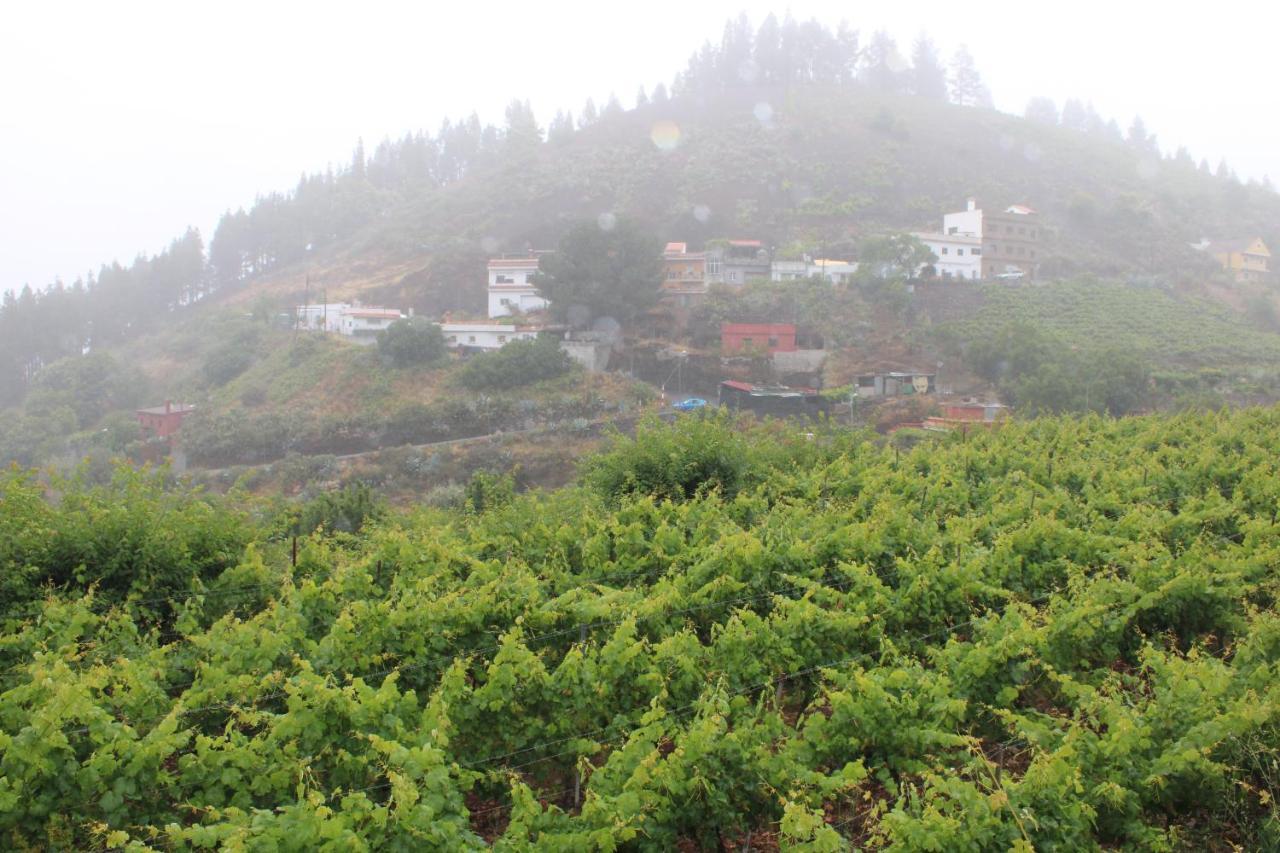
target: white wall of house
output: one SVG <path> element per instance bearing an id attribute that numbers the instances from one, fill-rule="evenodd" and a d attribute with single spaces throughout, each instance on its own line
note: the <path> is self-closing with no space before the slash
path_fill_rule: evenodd
<path id="1" fill-rule="evenodd" d="M 983 234 L 983 220 L 982 211 L 976 207 L 976 199 L 970 198 L 967 202 L 966 210 L 952 213 L 944 214 L 943 233 L 947 235 L 961 235 L 981 238 Z"/>
<path id="2" fill-rule="evenodd" d="M 781 261 L 775 260 L 772 264 L 770 277 L 772 281 L 778 282 L 804 279 L 809 275 L 807 261 Z"/>
<path id="3" fill-rule="evenodd" d="M 367 309 L 356 307 L 344 310 L 341 321 L 341 334 L 363 342 L 372 342 L 378 333 L 387 329 L 390 325 L 403 317 L 399 311 L 392 309 Z"/>
<path id="4" fill-rule="evenodd" d="M 549 306 L 549 301 L 540 295 L 536 288 L 504 285 L 491 287 L 488 292 L 488 317 L 495 318 L 542 310 Z"/>
<path id="5" fill-rule="evenodd" d="M 532 282 L 539 269 L 538 258 L 519 258 L 515 259 L 492 259 L 488 266 L 488 317 L 495 318 L 545 309 L 550 303 L 542 297 Z"/>
<path id="6" fill-rule="evenodd" d="M 916 233 L 915 236 L 930 249 L 937 258 L 933 265 L 939 277 L 975 280 L 981 278 L 982 273 L 981 240 L 976 237 L 970 237 L 924 233 Z"/>
<path id="7" fill-rule="evenodd" d="M 445 337 L 447 345 L 451 347 L 469 347 L 487 350 L 496 350 L 515 340 L 530 340 L 537 337 L 537 331 L 511 324 L 475 323 L 442 323 L 441 329 Z"/>

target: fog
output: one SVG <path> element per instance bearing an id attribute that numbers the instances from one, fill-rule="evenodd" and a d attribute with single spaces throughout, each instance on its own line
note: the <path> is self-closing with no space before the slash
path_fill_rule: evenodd
<path id="1" fill-rule="evenodd" d="M 756 2 L 608 4 L 584 3 L 527 4 L 253 3 L 234 1 L 214 4 L 126 3 L 23 4 L 9 9 L 0 39 L 0 290 L 73 278 L 105 262 L 157 250 L 191 223 L 209 236 L 220 212 L 250 203 L 258 192 L 290 188 L 300 173 L 346 161 L 358 136 L 369 144 L 477 111 L 484 121 L 498 121 L 511 97 L 529 98 L 543 126 L 557 108 L 577 109 L 589 95 L 601 104 L 613 92 L 628 106 L 639 86 L 667 82 L 704 39 L 718 40 L 725 20 L 744 10 L 755 24 L 776 7 Z M 967 43 L 1002 110 L 1019 113 L 1032 95 L 1082 98 L 1125 127 L 1139 113 L 1167 151 L 1184 144 L 1196 159 L 1226 160 L 1241 178 L 1280 177 L 1280 123 L 1275 114 L 1273 43 L 1280 12 L 1257 3 L 1217 3 L 1211 8 L 1157 4 L 1074 3 L 1069 14 L 1047 15 L 1042 4 L 860 3 L 792 2 L 790 14 L 834 24 L 845 17 L 865 40 L 875 28 L 887 29 L 905 46 L 923 28 L 946 54 Z"/>

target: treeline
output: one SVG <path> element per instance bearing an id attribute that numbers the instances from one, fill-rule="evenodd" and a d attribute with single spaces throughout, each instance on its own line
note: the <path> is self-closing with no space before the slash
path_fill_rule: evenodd
<path id="1" fill-rule="evenodd" d="M 1052 98 L 1037 96 L 1029 100 L 1024 111 L 1024 118 L 1037 122 L 1103 138 L 1116 143 L 1123 143 L 1138 153 L 1152 158 L 1166 160 L 1187 170 L 1197 170 L 1204 175 L 1212 175 L 1220 179 L 1238 182 L 1239 178 L 1224 157 L 1214 169 L 1206 158 L 1196 161 L 1185 146 L 1180 146 L 1170 154 L 1163 153 L 1156 134 L 1150 130 L 1140 116 L 1135 116 L 1127 130 L 1123 130 L 1117 121 L 1104 119 L 1091 104 L 1075 98 L 1066 99 L 1060 108 Z M 1268 189 L 1274 189 L 1269 178 L 1264 177 L 1260 183 Z"/>
<path id="2" fill-rule="evenodd" d="M 115 343 L 159 324 L 177 308 L 194 303 L 207 295 L 213 283 L 206 276 L 202 236 L 193 227 L 154 257 L 141 256 L 127 267 L 114 263 L 67 286 L 59 281 L 41 290 L 25 287 L 18 295 L 6 290 L 0 303 L 0 406 L 12 404 L 27 392 L 36 374 L 45 366 L 67 356 L 80 355 L 92 349 Z"/>
<path id="3" fill-rule="evenodd" d="M 907 94 L 972 106 L 991 106 L 991 97 L 968 49 L 962 45 L 947 63 L 931 38 L 923 31 L 912 44 L 910 60 L 904 56 L 895 39 L 883 30 L 876 31 L 864 46 L 858 32 L 843 22 L 833 31 L 814 19 L 799 23 L 789 13 L 781 22 L 771 13 L 754 32 L 745 14 L 727 23 L 719 45 L 708 41 L 690 59 L 686 70 L 676 76 L 671 90 L 677 95 L 705 95 L 743 87 L 771 87 L 810 84 L 860 85 L 882 93 Z"/>

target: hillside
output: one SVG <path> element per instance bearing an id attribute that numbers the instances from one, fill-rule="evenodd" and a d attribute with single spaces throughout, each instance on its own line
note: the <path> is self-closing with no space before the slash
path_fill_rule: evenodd
<path id="1" fill-rule="evenodd" d="M 604 117 L 560 143 L 546 143 L 509 163 L 490 164 L 449 185 L 432 190 L 391 189 L 379 195 L 383 206 L 372 222 L 324 251 L 343 270 L 330 286 L 354 275 L 352 257 L 418 267 L 395 285 L 374 285 L 376 292 L 426 310 L 480 304 L 483 258 L 495 252 L 554 246 L 568 223 L 610 212 L 646 220 L 665 238 L 700 243 L 714 237 L 751 235 L 779 248 L 799 243 L 821 254 L 851 253 L 863 237 L 886 230 L 938 227 L 943 212 L 959 208 L 969 195 L 996 206 L 1023 201 L 1039 210 L 1051 236 L 1043 272 L 1049 279 L 1086 272 L 1102 276 L 1159 275 L 1178 282 L 1209 279 L 1215 268 L 1186 245 L 1204 235 L 1257 234 L 1280 246 L 1280 194 L 1207 175 L 1177 160 L 1159 160 L 1117 141 L 985 110 L 859 89 L 812 87 L 730 91 L 713 98 L 683 98 Z M 666 151 L 653 143 L 653 130 L 662 121 L 678 127 L 675 146 Z M 275 288 L 301 287 L 301 272 L 315 261 L 264 280 Z M 768 123 L 755 117 L 760 104 L 769 104 Z"/>
<path id="2" fill-rule="evenodd" d="M 931 442 L 905 453 L 860 434 L 738 426 L 712 418 L 648 425 L 585 463 L 577 487 L 519 497 L 499 480 L 477 479 L 462 509 L 387 513 L 368 492 L 342 493 L 281 514 L 239 493 L 225 501 L 126 470 L 105 488 L 60 481 L 56 503 L 18 472 L 0 480 L 5 688 L 0 695 L 0 829 L 15 847 L 498 849 L 847 849 L 1273 849 L 1280 844 L 1276 576 L 1279 409 L 1196 415 L 1038 420 Z"/>
<path id="3" fill-rule="evenodd" d="M 687 72 L 672 92 L 625 110 L 616 104 L 576 126 L 559 116 L 543 137 L 528 109 L 513 104 L 506 128 L 484 128 L 473 120 L 357 152 L 348 168 L 304 178 L 293 192 L 267 195 L 223 219 L 208 245 L 192 230 L 156 257 L 103 269 L 95 279 L 6 302 L 0 313 L 0 457 L 28 464 L 121 450 L 129 444 L 127 413 L 135 406 L 173 398 L 197 404 L 220 433 L 220 445 L 192 457 L 198 465 L 258 464 L 291 452 L 331 454 L 509 428 L 531 421 L 592 418 L 644 394 L 616 376 L 580 390 L 572 382 L 501 396 L 495 412 L 466 413 L 467 428 L 399 429 L 395 419 L 457 424 L 459 412 L 411 408 L 459 404 L 450 369 L 389 370 L 355 347 L 293 340 L 269 321 L 307 296 L 396 305 L 427 317 L 484 310 L 485 259 L 500 253 L 556 246 L 571 224 L 610 214 L 636 222 L 660 239 L 688 241 L 695 248 L 716 237 L 756 237 L 782 255 L 853 256 L 870 237 L 890 231 L 937 228 L 942 214 L 973 196 L 994 207 L 1022 201 L 1039 211 L 1044 230 L 1041 289 L 960 288 L 978 295 L 957 300 L 851 288 L 827 297 L 806 294 L 804 309 L 773 313 L 801 299 L 782 292 L 705 312 L 687 342 L 708 352 L 703 394 L 718 381 L 713 341 L 719 320 L 790 315 L 822 330 L 831 350 L 826 385 L 843 385 L 860 371 L 945 362 L 958 391 L 1007 391 L 965 363 L 970 344 L 1012 323 L 1029 322 L 1077 350 L 1123 347 L 1154 378 L 1152 406 L 1204 392 L 1203 404 L 1274 399 L 1277 301 L 1274 287 L 1233 287 L 1211 260 L 1186 245 L 1197 238 L 1255 235 L 1280 246 L 1280 194 L 1210 173 L 1097 126 L 1069 128 L 877 86 L 846 69 L 784 86 L 787 74 L 763 74 L 750 83 L 713 82 Z M 641 364 L 637 373 L 658 383 L 669 367 Z M 1055 286 L 1085 275 L 1101 284 Z"/>

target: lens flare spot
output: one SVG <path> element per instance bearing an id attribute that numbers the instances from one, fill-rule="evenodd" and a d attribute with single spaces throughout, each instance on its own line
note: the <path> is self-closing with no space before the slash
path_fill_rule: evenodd
<path id="1" fill-rule="evenodd" d="M 771 105 L 766 102 L 758 102 L 753 109 L 753 113 L 756 119 L 764 126 L 769 126 L 773 123 L 774 111 Z"/>
<path id="2" fill-rule="evenodd" d="M 650 135 L 651 140 L 656 147 L 663 151 L 673 151 L 681 142 L 681 132 L 679 127 L 674 121 L 662 120 L 653 124 Z"/>
<path id="3" fill-rule="evenodd" d="M 711 213 L 710 207 L 704 204 L 699 204 L 694 206 L 692 213 L 694 217 L 698 222 L 705 223 L 710 219 Z"/>
<path id="4" fill-rule="evenodd" d="M 601 231 L 611 232 L 616 227 L 617 219 L 614 213 L 609 212 L 605 212 L 598 215 L 597 220 L 597 224 Z"/>

